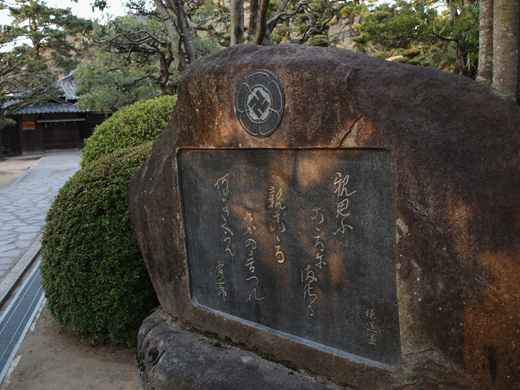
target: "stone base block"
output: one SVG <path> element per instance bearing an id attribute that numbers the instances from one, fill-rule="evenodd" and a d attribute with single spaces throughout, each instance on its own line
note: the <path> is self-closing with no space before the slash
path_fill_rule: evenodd
<path id="1" fill-rule="evenodd" d="M 220 390 L 240 389 L 257 390 L 276 389 L 293 390 L 323 390 L 335 388 L 321 383 L 310 377 L 287 368 L 280 364 L 267 361 L 255 354 L 196 333 L 190 332 L 171 325 L 167 321 L 162 310 L 159 309 L 145 320 L 139 331 L 138 352 L 139 382 L 141 389 L 148 390 Z"/>

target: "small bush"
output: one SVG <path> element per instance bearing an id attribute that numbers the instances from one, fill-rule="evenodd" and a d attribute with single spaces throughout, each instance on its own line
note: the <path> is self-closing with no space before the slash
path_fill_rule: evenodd
<path id="1" fill-rule="evenodd" d="M 172 115 L 177 97 L 168 95 L 152 99 L 144 100 L 123 108 L 115 113 L 112 117 L 96 127 L 93 134 L 86 140 L 80 165 L 83 167 L 89 163 L 105 155 L 124 148 L 140 145 L 149 142 L 153 142 L 165 127 Z"/>
<path id="2" fill-rule="evenodd" d="M 135 345 L 138 329 L 142 321 L 157 304 L 157 299 L 140 253 L 130 221 L 127 203 L 128 186 L 135 172 L 151 152 L 151 143 L 121 150 L 100 159 L 78 171 L 60 190 L 47 214 L 46 225 L 42 240 L 41 263 L 42 283 L 50 311 L 57 322 L 72 333 L 81 335 L 90 342 Z"/>

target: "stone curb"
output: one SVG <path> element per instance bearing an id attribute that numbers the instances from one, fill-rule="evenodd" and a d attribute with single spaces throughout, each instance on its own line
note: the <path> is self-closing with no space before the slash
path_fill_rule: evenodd
<path id="1" fill-rule="evenodd" d="M 0 308 L 4 305 L 23 277 L 26 272 L 38 257 L 41 249 L 41 240 L 42 232 L 39 235 L 14 266 L 9 273 L 0 283 Z"/>

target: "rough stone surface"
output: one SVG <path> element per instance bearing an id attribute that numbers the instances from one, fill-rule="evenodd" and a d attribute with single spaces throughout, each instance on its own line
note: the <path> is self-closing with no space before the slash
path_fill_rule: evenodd
<path id="1" fill-rule="evenodd" d="M 507 389 L 520 388 L 520 180 L 520 107 L 499 92 L 469 79 L 438 71 L 388 62 L 340 50 L 296 46 L 260 47 L 252 45 L 240 45 L 198 60 L 186 71 L 179 87 L 177 108 L 172 120 L 155 144 L 150 158 L 134 178 L 129 193 L 130 212 L 138 240 L 162 307 L 172 318 L 201 331 L 213 333 L 277 361 L 286 361 L 298 367 L 332 379 L 341 386 L 370 389 L 454 388 Z M 184 227 L 178 182 L 177 153 L 181 148 L 374 148 L 389 150 L 396 162 L 397 184 L 397 277 L 402 363 L 395 371 L 389 371 L 340 358 L 195 307 L 190 299 Z M 286 103 L 284 117 L 277 130 L 267 138 L 253 138 L 243 130 L 234 113 L 234 96 L 241 78 L 253 69 L 265 69 L 274 73 L 283 85 Z"/>
<path id="2" fill-rule="evenodd" d="M 139 332 L 138 347 L 138 363 L 140 387 L 144 390 L 220 390 L 239 389 L 258 390 L 273 389 L 296 390 L 326 390 L 331 388 L 307 376 L 278 364 L 264 360 L 255 354 L 208 337 L 184 330 L 168 324 L 160 310 L 145 320 Z"/>

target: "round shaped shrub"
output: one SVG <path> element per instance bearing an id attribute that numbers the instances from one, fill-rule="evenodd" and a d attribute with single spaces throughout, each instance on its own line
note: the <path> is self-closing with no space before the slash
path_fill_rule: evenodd
<path id="1" fill-rule="evenodd" d="M 164 128 L 172 116 L 177 98 L 177 96 L 166 95 L 161 97 L 141 101 L 125 107 L 114 113 L 112 117 L 96 127 L 93 134 L 86 139 L 80 164 L 83 168 L 87 164 L 101 157 L 117 150 L 149 142 L 153 142 Z"/>
<path id="2" fill-rule="evenodd" d="M 93 162 L 76 173 L 60 190 L 47 214 L 46 225 L 42 240 L 41 259 L 42 283 L 50 311 L 57 322 L 72 333 L 82 335 L 88 342 L 136 345 L 138 329 L 142 321 L 158 303 L 130 222 L 127 203 L 128 186 L 135 172 L 151 152 L 151 142 L 140 146 L 121 150 Z"/>

